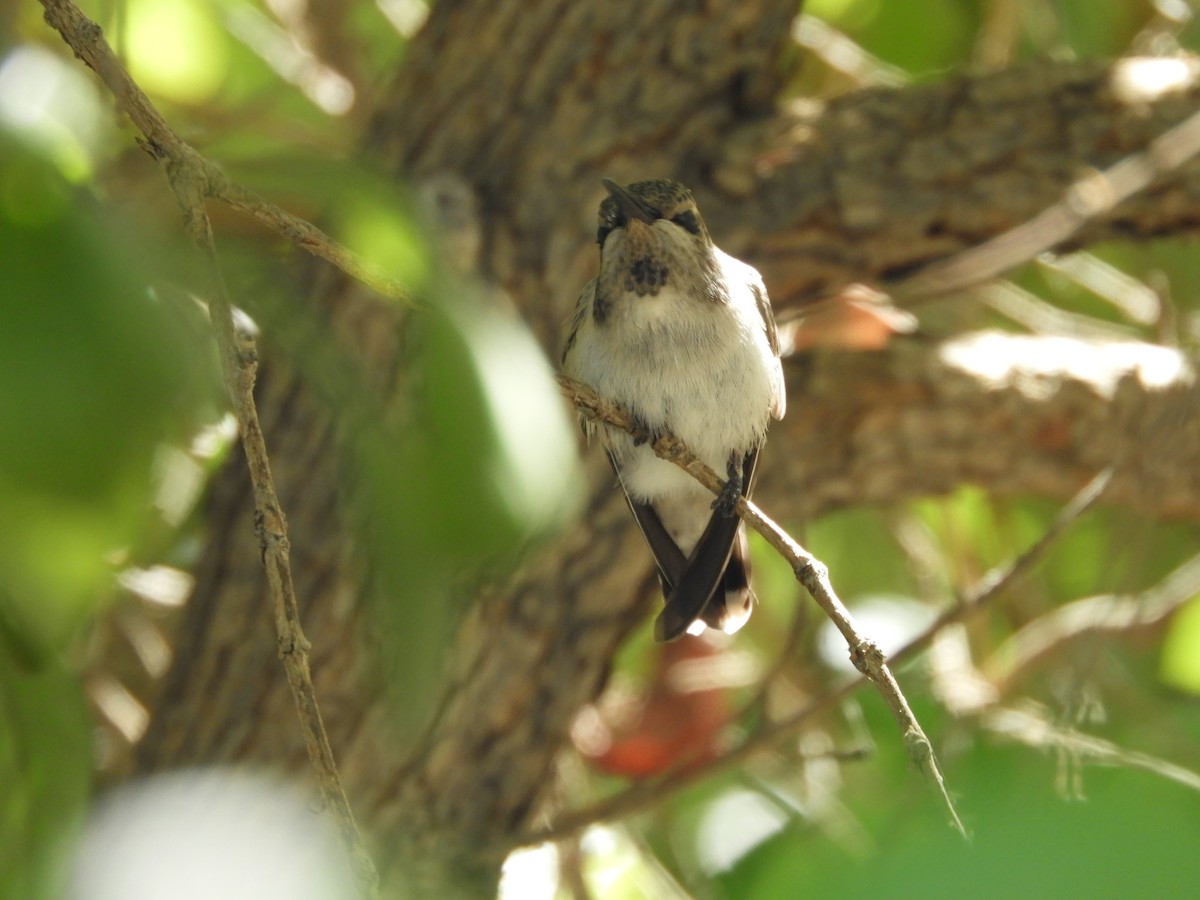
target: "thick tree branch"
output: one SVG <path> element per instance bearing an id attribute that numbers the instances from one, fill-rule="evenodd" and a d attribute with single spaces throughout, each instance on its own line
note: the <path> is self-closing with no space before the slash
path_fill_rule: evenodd
<path id="1" fill-rule="evenodd" d="M 1102 343 L 1066 338 L 978 332 L 936 343 L 923 338 L 898 338 L 883 352 L 821 352 L 788 362 L 789 416 L 774 428 L 763 459 L 759 490 L 784 522 L 805 521 L 828 510 L 852 505 L 882 504 L 949 491 L 968 483 L 998 494 L 1068 498 L 1100 469 L 1116 467 L 1106 500 L 1150 517 L 1200 519 L 1200 437 L 1194 369 L 1178 350 L 1132 341 Z"/>
<path id="2" fill-rule="evenodd" d="M 531 122 L 525 112 L 537 98 L 519 90 L 497 91 L 487 54 L 458 33 L 489 33 L 478 18 L 490 16 L 469 4 L 452 12 L 453 24 L 434 10 L 427 44 L 419 40 L 413 67 L 400 73 L 395 90 L 407 113 L 402 121 L 379 127 L 381 146 L 404 159 L 409 171 L 453 167 L 480 190 L 492 220 L 490 267 L 516 298 L 547 342 L 553 345 L 578 285 L 590 276 L 592 216 L 602 176 L 676 175 L 690 182 L 719 245 L 762 270 L 778 312 L 836 292 L 846 284 L 867 281 L 888 289 L 891 282 L 1024 224 L 1060 201 L 1084 172 L 1107 168 L 1141 151 L 1196 110 L 1200 99 L 1192 60 L 1039 62 L 985 75 L 957 76 L 935 84 L 858 91 L 821 107 L 795 105 L 768 113 L 762 106 L 709 112 L 699 134 L 663 115 L 632 118 L 648 131 L 630 130 L 629 104 L 642 102 L 638 87 L 624 83 L 636 69 L 625 56 L 629 10 L 607 4 L 603 20 L 580 35 L 563 28 L 529 64 L 532 87 L 546 91 L 546 116 Z M 1200 225 L 1200 165 L 1195 160 L 1099 216 L 1060 247 L 1193 231 Z M 437 108 L 437 145 L 420 142 L 427 69 L 460 53 L 472 55 L 459 89 L 489 107 L 483 112 L 467 102 Z M 690 90 L 709 97 L 737 78 L 733 69 L 699 67 L 691 72 L 677 110 L 687 116 Z M 548 73 L 588 79 L 588 116 L 555 100 L 563 95 Z M 467 141 L 462 134 L 478 125 L 478 116 L 521 134 L 519 162 L 511 141 Z M 639 49 L 651 59 L 659 42 L 670 46 L 690 24 L 670 18 L 648 24 L 654 43 Z M 757 14 L 775 27 L 792 12 L 783 3 Z M 765 69 L 776 45 L 763 43 Z M 568 14 L 549 2 L 546 15 Z M 659 134 L 673 135 L 664 153 Z"/>
<path id="3" fill-rule="evenodd" d="M 895 294 L 909 300 L 943 295 L 995 278 L 1053 248 L 1065 244 L 1085 227 L 1111 213 L 1119 205 L 1158 181 L 1171 175 L 1200 153 L 1200 113 L 1195 113 L 1152 140 L 1145 149 L 1131 154 L 1103 171 L 1091 171 L 1073 183 L 1060 201 L 1023 223 L 985 242 L 929 266 L 895 284 L 892 289 Z M 1127 60 L 1126 68 L 1149 68 L 1167 61 Z"/>
<path id="4" fill-rule="evenodd" d="M 821 109 L 782 109 L 773 120 L 749 124 L 726 147 L 712 174 L 712 197 L 700 192 L 698 199 L 721 246 L 759 267 L 778 308 L 833 293 L 847 283 L 867 281 L 889 288 L 889 282 L 1020 226 L 1059 203 L 1084 173 L 1108 168 L 1140 153 L 1200 107 L 1196 62 L 1189 60 L 1123 60 L 1116 63 L 1043 61 L 986 75 L 960 76 L 927 86 L 866 90 L 845 96 Z M 1108 209 L 1103 202 L 1086 204 L 1088 226 L 1058 235 L 1069 248 L 1109 240 L 1194 232 L 1200 224 L 1200 164 L 1194 158 L 1160 179 L 1153 178 L 1181 162 L 1169 143 L 1169 153 L 1150 156 L 1150 188 Z M 1142 71 L 1141 89 L 1131 86 L 1131 72 Z"/>

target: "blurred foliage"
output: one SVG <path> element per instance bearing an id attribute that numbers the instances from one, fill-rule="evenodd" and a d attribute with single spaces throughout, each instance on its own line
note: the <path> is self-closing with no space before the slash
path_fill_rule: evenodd
<path id="1" fill-rule="evenodd" d="M 568 512 L 577 479 L 572 442 L 541 351 L 503 304 L 441 266 L 410 199 L 393 182 L 350 161 L 385 73 L 399 62 L 425 7 L 417 0 L 314 4 L 239 0 L 89 0 L 83 4 L 178 131 L 244 183 L 330 231 L 412 292 L 412 306 L 397 306 L 412 367 L 398 402 L 364 387 L 359 362 L 329 342 L 329 323 L 294 300 L 314 280 L 315 264 L 244 218 L 214 207 L 220 249 L 235 299 L 261 324 L 265 341 L 296 368 L 346 424 L 356 525 L 381 598 L 377 623 L 398 684 L 434 686 L 440 648 L 481 568 L 501 571 Z M 96 83 L 46 27 L 32 1 L 0 12 L 0 446 L 0 784 L 0 896 L 37 896 L 64 830 L 73 827 L 87 802 L 89 721 L 82 708 L 80 635 L 114 597 L 113 576 L 123 565 L 186 564 L 197 536 L 185 508 L 168 518 L 161 509 L 161 448 L 182 448 L 223 407 L 213 356 L 173 198 Z M 940 695 L 932 652 L 901 671 L 975 840 L 964 848 L 907 765 L 894 724 L 868 691 L 753 765 L 672 797 L 635 825 L 592 830 L 583 841 L 584 873 L 599 897 L 765 897 L 797 895 L 1191 896 L 1198 795 L 1169 768 L 1200 769 L 1200 614 L 1195 600 L 1168 625 L 1136 639 L 1082 641 L 1023 675 L 1011 704 L 1036 702 L 1034 718 L 1062 740 L 1058 748 L 1018 746 L 982 714 L 955 714 Z M 826 98 L 876 83 L 900 84 L 1042 58 L 1081 58 L 1200 49 L 1195 3 L 1178 0 L 806 0 L 803 60 L 789 93 Z M 833 570 L 835 584 L 853 607 L 889 598 L 903 634 L 1038 538 L 1058 510 L 1057 503 L 964 490 L 895 510 L 847 510 L 808 524 L 802 537 Z M 1148 589 L 1195 551 L 1200 533 L 1193 523 L 1153 523 L 1112 507 L 1088 514 L 1018 586 L 966 630 L 976 665 L 997 664 L 1020 627 L 1078 598 Z M 1193 243 L 1172 240 L 1091 247 L 1068 273 L 1055 259 L 1027 267 L 1012 279 L 1037 302 L 1133 338 L 1198 343 L 1200 260 Z M 796 621 L 797 657 L 768 699 L 783 715 L 843 676 L 820 650 L 826 625 L 779 560 L 754 541 L 761 607 L 728 660 L 742 674 L 772 665 Z M 1000 311 L 941 305 L 922 313 L 931 334 L 979 326 L 1026 327 Z M 656 651 L 645 632 L 621 651 L 614 681 L 625 686 L 654 677 Z M 1096 764 L 1081 733 L 1158 759 L 1163 765 Z M 753 680 L 731 679 L 729 708 L 753 698 Z M 580 792 L 613 790 L 615 779 L 583 772 Z M 410 723 L 433 701 L 429 692 L 404 698 Z M 760 720 L 757 706 L 728 722 L 734 736 Z M 1128 306 L 1132 286 L 1151 298 L 1148 316 Z M 869 749 L 866 761 L 841 760 L 835 751 Z"/>
<path id="2" fill-rule="evenodd" d="M 850 799 L 860 817 L 857 834 L 839 834 L 796 818 L 720 877 L 721 887 L 729 897 L 856 897 L 877 896 L 884 884 L 888 896 L 1005 898 L 1015 896 L 1043 898 L 1070 896 L 1123 897 L 1151 894 L 1163 897 L 1189 897 L 1194 890 L 1194 870 L 1188 864 L 1200 808 L 1200 796 L 1148 773 L 1123 768 L 1088 772 L 1085 797 L 1064 797 L 1049 789 L 1057 773 L 1054 758 L 1032 754 L 1025 748 L 1003 747 L 981 742 L 948 761 L 948 776 L 968 812 L 972 842 L 966 845 L 919 796 L 877 782 L 870 796 Z M 906 776 L 902 758 L 886 770 L 897 780 Z M 879 748 L 881 754 L 898 755 L 895 741 L 890 749 Z"/>
<path id="3" fill-rule="evenodd" d="M 64 861 L 71 837 L 82 822 L 90 789 L 92 756 L 90 745 L 92 722 L 77 678 L 60 664 L 52 663 L 32 669 L 14 655 L 9 644 L 0 640 L 0 786 L 0 897 L 34 900 L 59 896 L 65 880 Z"/>
<path id="4" fill-rule="evenodd" d="M 347 480 L 363 551 L 381 599 L 378 612 L 402 683 L 433 683 L 444 641 L 462 606 L 449 596 L 482 567 L 506 569 L 571 511 L 578 479 L 574 437 L 544 355 L 519 321 L 438 263 L 409 197 L 393 180 L 347 159 L 370 107 L 366 100 L 424 15 L 420 2 L 365 3 L 319 9 L 235 0 L 98 0 L 79 4 L 98 21 L 135 78 L 180 131 L 247 185 L 326 228 L 380 274 L 405 285 L 420 310 L 405 341 L 422 374 L 398 400 L 365 385 L 361 363 L 329 340 L 329 323 L 315 310 L 298 308 L 295 299 L 313 273 L 312 262 L 245 219 L 214 207 L 219 249 L 235 297 L 328 405 L 344 417 L 349 456 Z M 49 220 L 26 242 L 44 256 L 44 270 L 28 275 L 30 295 L 75 297 L 79 347 L 70 347 L 53 304 L 12 302 L 4 336 L 22 342 L 3 401 L 15 411 L 0 427 L 14 482 L 45 506 L 44 521 L 14 503 L 0 558 L 13 566 L 0 590 L 0 625 L 25 656 L 42 659 L 65 650 L 98 607 L 112 597 L 112 576 L 119 563 L 186 562 L 193 532 L 154 530 L 150 544 L 139 540 L 148 525 L 158 524 L 151 465 L 163 440 L 184 445 L 221 401 L 212 371 L 213 353 L 193 292 L 197 264 L 186 248 L 161 248 L 132 236 L 142 226 L 181 238 L 175 203 L 97 84 L 26 4 L 0 65 L 0 117 L 35 149 L 6 167 L 10 198 Z M 56 374 L 56 394 L 40 399 L 23 384 L 38 365 Z M 128 222 L 99 224 L 100 200 L 127 205 L 137 184 Z M 15 167 L 44 166 L 47 159 L 62 173 L 47 186 Z M 39 257 L 12 240 L 15 263 L 35 267 Z M 405 717 L 418 721 L 429 697 L 409 697 Z M 86 494 L 74 508 L 49 496 L 50 490 Z M 46 483 L 35 493 L 31 472 Z"/>
<path id="5" fill-rule="evenodd" d="M 375 624 L 390 652 L 383 654 L 390 684 L 435 684 L 453 628 L 482 572 L 494 578 L 515 567 L 531 544 L 556 530 L 575 508 L 581 483 L 573 425 L 568 420 L 547 358 L 503 296 L 495 296 L 441 262 L 429 236 L 438 227 L 400 185 L 358 162 L 325 159 L 291 150 L 282 165 L 244 159 L 233 168 L 245 183 L 319 219 L 374 271 L 406 287 L 409 297 L 396 301 L 397 353 L 408 362 L 399 387 L 390 397 L 374 386 L 358 361 L 329 339 L 329 326 L 320 313 L 294 302 L 301 287 L 294 270 L 263 256 L 256 241 L 241 242 L 231 253 L 238 282 L 248 286 L 247 309 L 263 327 L 265 339 L 282 351 L 340 420 L 348 445 L 342 473 L 360 553 L 373 587 Z M 435 694 L 406 690 L 396 709 L 401 725 L 414 727 L 424 721 Z"/>
<path id="6" fill-rule="evenodd" d="M 214 408 L 219 388 L 202 313 L 193 303 L 167 303 L 155 289 L 174 253 L 168 245 L 98 204 L 81 182 L 90 175 L 94 161 L 90 139 L 102 134 L 87 85 L 50 57 L 28 51 L 0 60 L 0 269 L 5 275 L 0 311 L 0 537 L 0 872 L 0 896 L 28 898 L 59 896 L 69 838 L 84 816 L 91 779 L 93 726 L 77 671 L 65 662 L 95 614 L 111 599 L 116 566 L 161 523 L 155 453 L 164 442 L 185 442 Z M 32 89 L 35 76 L 48 103 L 38 114 L 11 92 Z"/>
<path id="7" fill-rule="evenodd" d="M 496 578 L 514 569 L 530 542 L 555 531 L 575 509 L 583 479 L 578 470 L 573 431 L 568 425 L 548 361 L 525 326 L 474 287 L 458 282 L 458 291 L 439 291 L 437 303 L 409 322 L 409 360 L 418 376 L 404 398 L 400 419 L 374 418 L 359 432 L 353 457 L 356 506 L 375 584 L 376 618 L 392 651 L 384 656 L 392 685 L 435 684 L 444 664 L 444 652 L 458 618 L 483 577 Z M 402 725 L 415 728 L 425 720 L 436 695 L 405 690 L 397 709 Z M 439 282 L 446 289 L 455 279 L 445 274 Z"/>
<path id="8" fill-rule="evenodd" d="M 208 358 L 197 348 L 189 310 L 169 308 L 150 289 L 155 243 L 131 226 L 119 243 L 101 210 L 75 190 L 54 167 L 11 134 L 0 134 L 0 268 L 5 272 L 6 286 L 0 341 L 0 505 L 7 511 L 0 521 L 0 622 L 6 635 L 33 661 L 64 648 L 107 590 L 113 568 L 111 558 L 147 527 L 153 492 L 151 464 L 157 441 L 186 438 L 198 423 Z"/>
<path id="9" fill-rule="evenodd" d="M 383 395 L 355 356 L 333 341 L 325 314 L 294 302 L 314 275 L 314 263 L 244 218 L 213 207 L 219 250 L 235 300 L 260 325 L 265 343 L 285 357 L 340 419 L 347 452 L 344 476 L 359 548 L 380 601 L 375 610 L 396 684 L 435 684 L 445 642 L 478 572 L 505 572 L 572 511 L 580 480 L 574 434 L 546 358 L 523 324 L 484 290 L 441 265 L 427 236 L 431 228 L 396 181 L 350 158 L 382 74 L 404 53 L 403 33 L 420 25 L 424 7 L 418 2 L 359 3 L 336 9 L 225 0 L 82 1 L 135 77 L 176 128 L 243 183 L 330 231 L 376 272 L 407 287 L 403 352 L 417 362 L 399 397 Z M 1 338 L 20 342 L 0 403 L 14 412 L 0 426 L 0 460 L 28 500 L 0 531 L 0 629 L 27 658 L 45 660 L 68 649 L 83 624 L 113 596 L 113 575 L 120 564 L 188 563 L 195 525 L 166 530 L 152 505 L 162 487 L 150 475 L 163 441 L 183 446 L 222 401 L 211 372 L 214 355 L 194 294 L 197 264 L 186 247 L 161 247 L 133 236 L 142 227 L 181 238 L 175 202 L 96 82 L 70 56 L 29 5 L 20 11 L 17 40 L 0 61 L 0 117 L 35 149 L 6 167 L 10 213 L 33 210 L 48 220 L 23 243 L 8 241 L 16 265 L 43 268 L 24 276 L 31 296 L 79 297 L 68 320 L 55 305 L 12 301 Z M 434 695 L 408 692 L 399 711 L 404 722 L 419 723 Z M 54 391 L 41 398 L 24 387 L 37 368 L 54 372 Z M 97 222 L 106 201 L 121 208 L 132 201 L 127 222 Z M 54 181 L 16 170 L 49 160 L 60 173 Z"/>

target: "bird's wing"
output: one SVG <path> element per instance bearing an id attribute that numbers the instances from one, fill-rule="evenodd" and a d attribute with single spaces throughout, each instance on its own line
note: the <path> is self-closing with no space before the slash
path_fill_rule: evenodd
<path id="1" fill-rule="evenodd" d="M 738 538 L 741 521 L 736 515 L 726 515 L 715 511 L 687 561 L 682 573 L 667 592 L 666 604 L 655 623 L 655 639 L 661 641 L 671 641 L 681 636 L 697 619 L 722 630 L 735 630 L 744 622 L 753 596 L 749 589 L 747 559 L 740 553 L 733 572 L 727 572 Z M 742 497 L 748 497 L 753 484 L 759 451 L 755 448 L 744 456 L 742 462 Z M 660 573 L 664 571 L 663 563 L 659 561 Z"/>
<path id="2" fill-rule="evenodd" d="M 592 308 L 595 300 L 596 279 L 592 279 L 585 285 L 577 299 L 568 327 L 560 358 L 560 364 L 564 369 L 568 368 L 568 358 L 574 348 L 579 331 Z"/>
<path id="3" fill-rule="evenodd" d="M 751 587 L 752 570 L 745 524 L 740 523 L 733 542 L 730 555 L 720 584 L 703 611 L 702 617 L 707 625 L 728 634 L 733 634 L 743 626 L 750 616 L 756 597 Z M 744 467 L 743 496 L 748 499 L 752 493 L 756 476 L 758 453 L 746 456 Z"/>
<path id="4" fill-rule="evenodd" d="M 606 454 L 613 470 L 617 477 L 628 505 L 653 555 L 663 583 L 664 594 L 669 594 L 682 578 L 687 565 L 687 559 L 668 532 L 651 505 L 633 499 L 626 488 L 618 465 L 612 452 L 606 449 Z"/>
<path id="5" fill-rule="evenodd" d="M 743 523 L 737 532 L 721 584 L 714 593 L 703 613 L 702 618 L 709 627 L 731 634 L 739 630 L 748 619 L 756 600 L 751 584 L 751 566 L 746 529 Z"/>
<path id="6" fill-rule="evenodd" d="M 759 314 L 762 319 L 769 346 L 774 356 L 773 367 L 771 374 L 774 391 L 774 395 L 771 413 L 775 419 L 782 419 L 786 411 L 786 393 L 780 355 L 780 348 L 777 328 L 770 301 L 764 285 L 760 282 L 751 281 L 751 288 Z"/>

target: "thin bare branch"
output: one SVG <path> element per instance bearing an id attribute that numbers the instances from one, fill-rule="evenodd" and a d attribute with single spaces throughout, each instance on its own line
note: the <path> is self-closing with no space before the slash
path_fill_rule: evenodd
<path id="1" fill-rule="evenodd" d="M 253 394 L 258 355 L 252 338 L 235 330 L 233 308 L 215 247 L 212 229 L 204 204 L 211 182 L 209 166 L 172 132 L 104 42 L 100 28 L 68 0 L 43 0 L 47 22 L 57 30 L 76 54 L 100 74 L 150 145 L 161 150 L 169 183 L 179 203 L 185 229 L 203 257 L 208 278 L 209 311 L 221 357 L 223 374 L 238 423 L 255 496 L 255 525 L 274 609 L 279 651 L 298 712 L 308 755 L 325 805 L 334 811 L 363 896 L 378 897 L 378 876 L 349 807 L 317 703 L 309 667 L 308 652 L 310 645 L 302 630 L 290 565 L 286 519 L 278 500 Z"/>
<path id="2" fill-rule="evenodd" d="M 843 635 L 849 648 L 851 661 L 860 672 L 875 685 L 900 727 L 909 756 L 942 797 L 953 826 L 965 837 L 966 832 L 947 789 L 933 749 L 890 670 L 884 655 L 877 645 L 859 634 L 847 609 L 833 589 L 827 568 L 794 540 L 750 501 L 743 497 L 738 499 L 736 509 L 739 516 L 765 539 L 792 567 L 797 578 Z M 570 379 L 560 378 L 561 385 L 576 407 L 587 417 L 644 439 L 657 455 L 685 470 L 716 495 L 721 495 L 724 483 L 714 471 L 700 460 L 673 434 L 654 435 L 644 432 L 625 411 L 601 397 L 588 387 Z"/>
<path id="3" fill-rule="evenodd" d="M 216 164 L 202 155 L 178 135 L 132 78 L 104 39 L 101 27 L 82 13 L 70 0 L 41 0 L 47 23 L 58 32 L 79 58 L 100 77 L 116 99 L 120 107 L 142 134 L 141 146 L 169 172 L 182 169 L 193 182 L 200 201 L 210 198 L 219 200 L 249 215 L 308 252 L 331 263 L 351 277 L 384 296 L 407 300 L 410 294 L 402 285 L 379 272 L 353 252 L 307 221 L 286 211 L 231 180 Z"/>
<path id="4" fill-rule="evenodd" d="M 988 711 L 981 719 L 983 725 L 995 734 L 1033 747 L 1057 749 L 1073 756 L 1089 759 L 1098 764 L 1127 766 L 1144 770 L 1200 792 L 1200 774 L 1154 755 L 1127 749 L 1105 739 L 1070 728 L 1054 725 L 1048 713 L 1031 703 L 1018 708 L 1002 707 Z"/>
<path id="5" fill-rule="evenodd" d="M 381 273 L 352 251 L 333 239 L 308 221 L 292 214 L 229 179 L 216 164 L 196 154 L 207 174 L 208 195 L 250 215 L 261 223 L 311 254 L 329 262 L 351 277 L 383 296 L 410 302 L 411 294 L 405 286 Z"/>
<path id="6" fill-rule="evenodd" d="M 1063 645 L 1085 636 L 1121 633 L 1157 626 L 1182 605 L 1200 593 L 1200 555 L 1192 557 L 1152 588 L 1135 595 L 1105 594 L 1078 600 L 1056 608 L 1023 626 L 993 653 L 994 664 L 985 668 L 984 675 L 1003 693 L 1011 683 Z"/>

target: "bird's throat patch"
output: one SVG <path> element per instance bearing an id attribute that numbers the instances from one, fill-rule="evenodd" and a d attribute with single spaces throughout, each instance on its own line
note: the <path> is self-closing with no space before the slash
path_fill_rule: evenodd
<path id="1" fill-rule="evenodd" d="M 626 273 L 624 288 L 628 291 L 633 292 L 640 296 L 656 295 L 667 282 L 669 271 L 666 265 L 660 260 L 648 255 L 643 255 L 632 258 Z"/>

